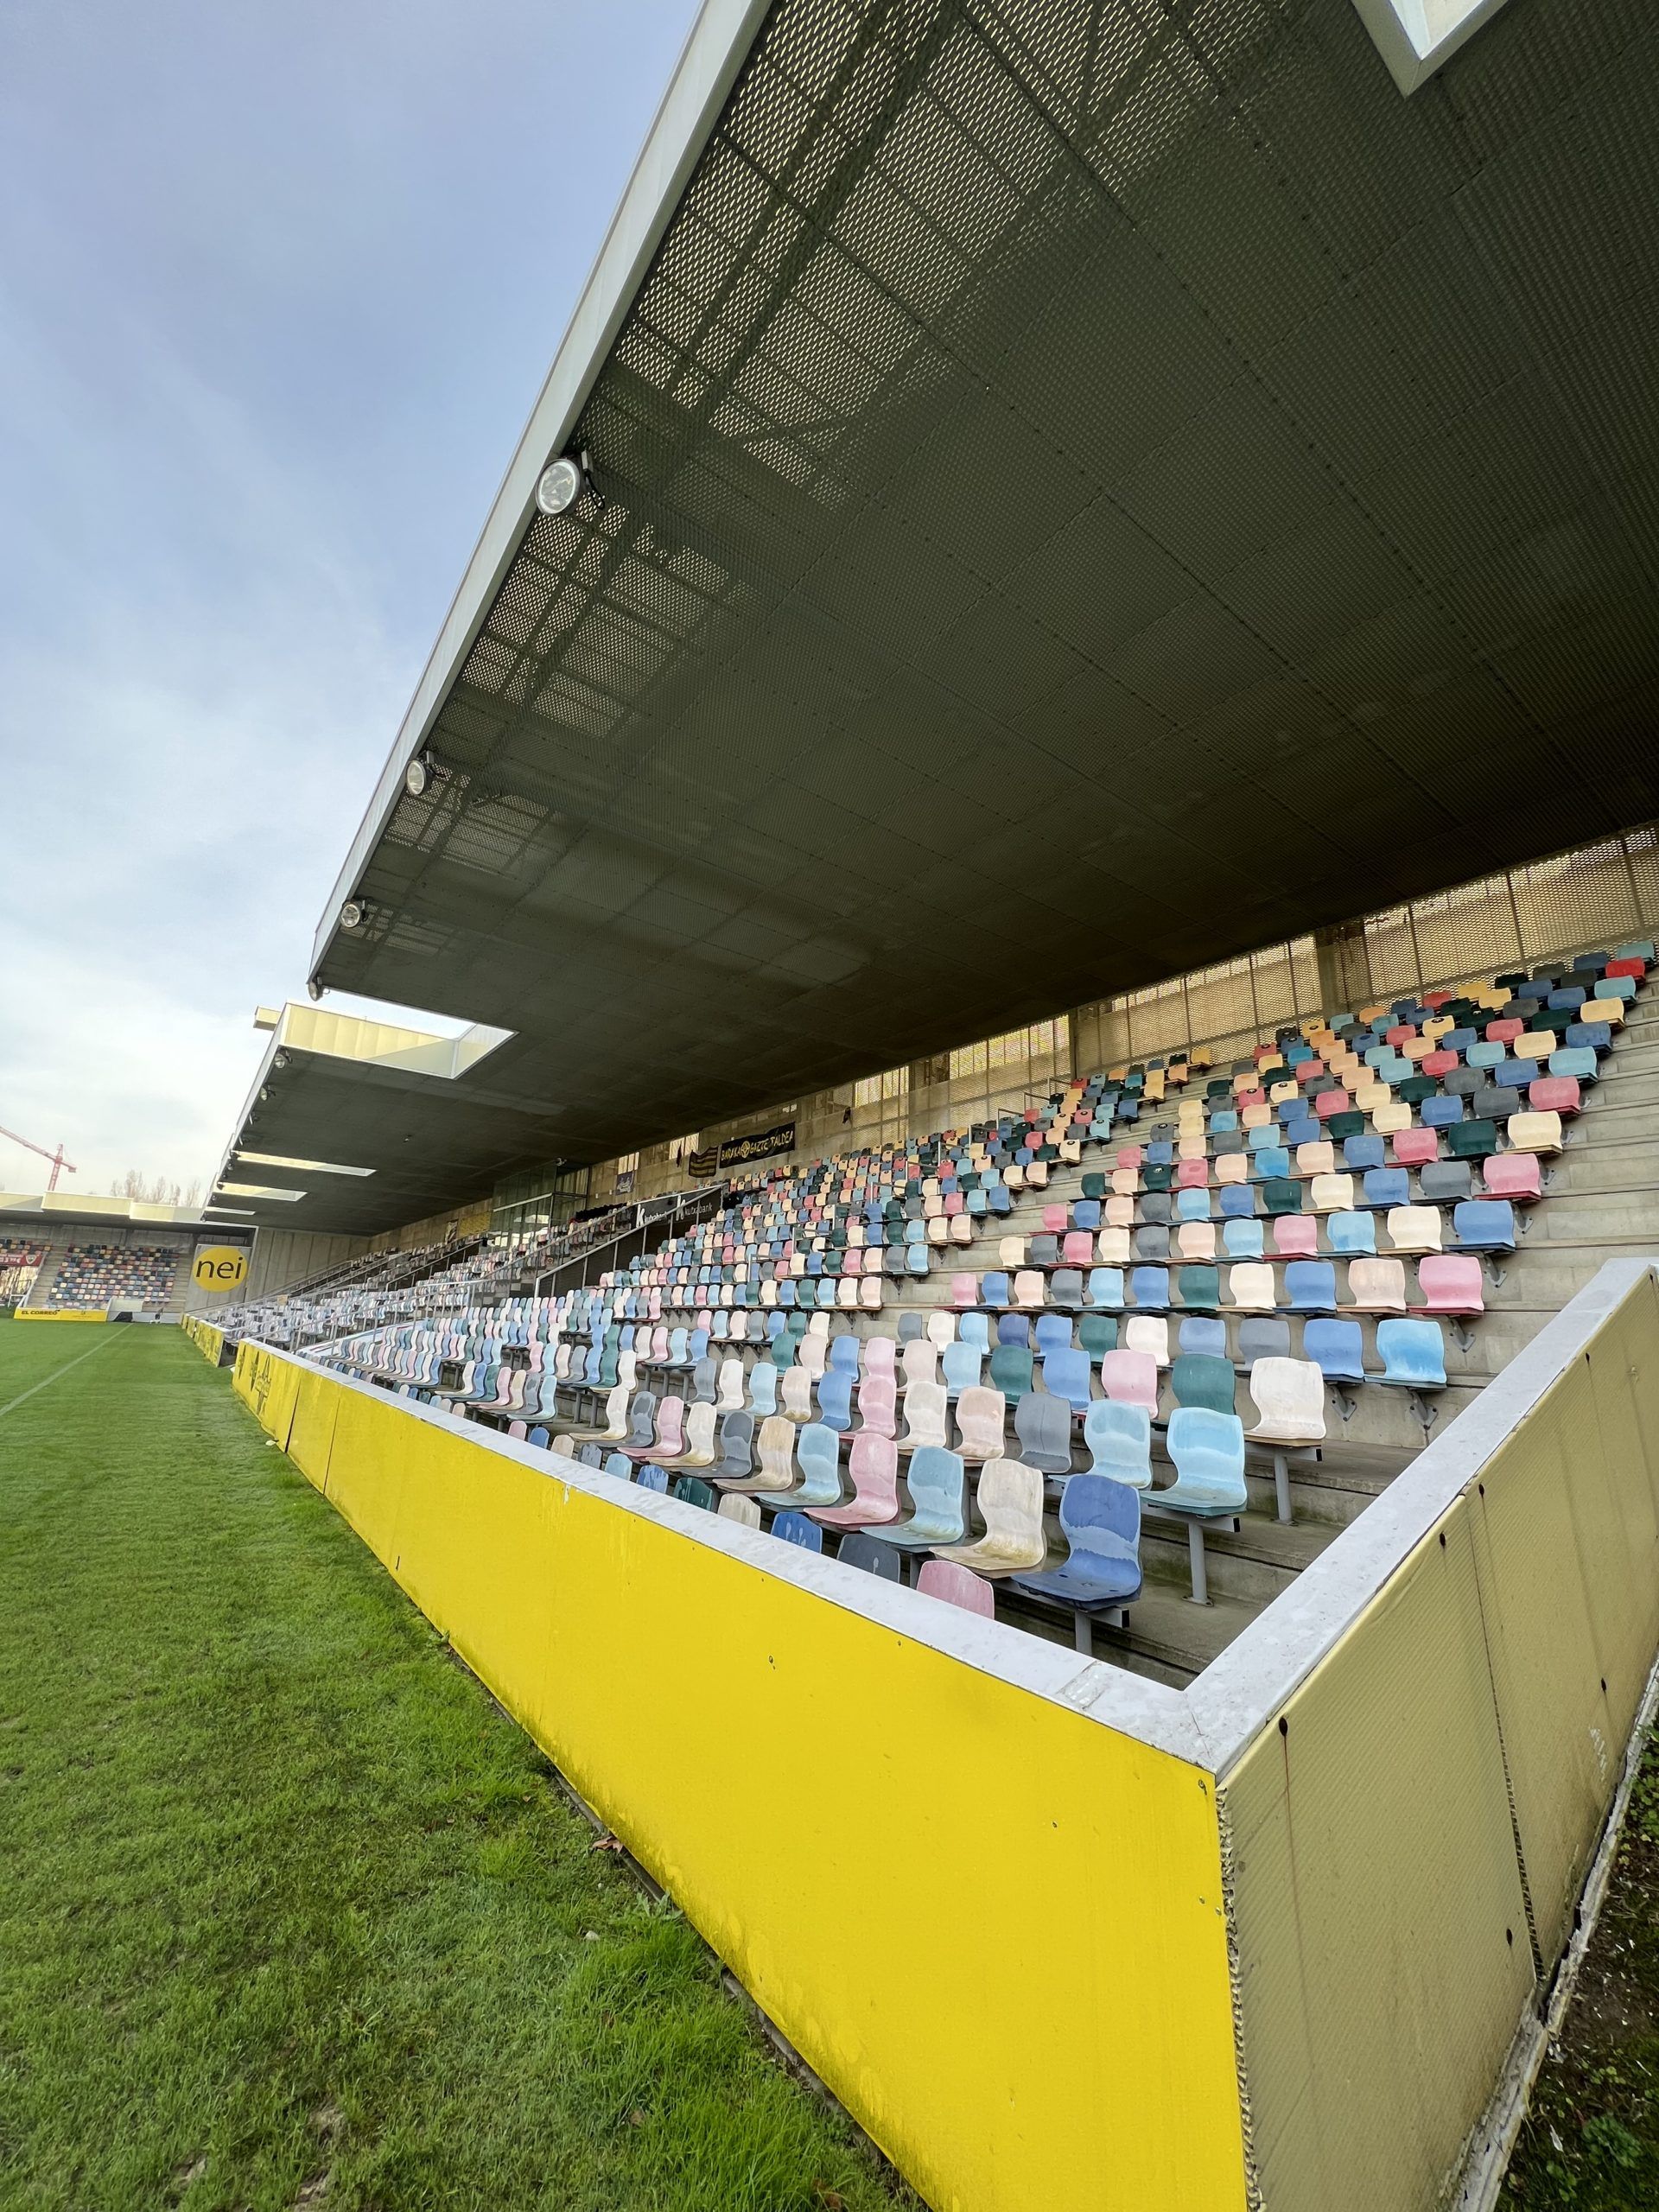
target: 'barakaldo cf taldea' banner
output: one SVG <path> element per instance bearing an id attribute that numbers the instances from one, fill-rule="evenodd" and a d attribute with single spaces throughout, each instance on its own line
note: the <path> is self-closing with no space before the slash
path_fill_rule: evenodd
<path id="1" fill-rule="evenodd" d="M 693 1177 L 707 1178 L 733 1167 L 741 1166 L 793 1151 L 796 1141 L 796 1123 L 792 1120 L 772 1128 L 725 1141 L 717 1147 L 709 1147 L 692 1154 L 686 1163 Z"/>

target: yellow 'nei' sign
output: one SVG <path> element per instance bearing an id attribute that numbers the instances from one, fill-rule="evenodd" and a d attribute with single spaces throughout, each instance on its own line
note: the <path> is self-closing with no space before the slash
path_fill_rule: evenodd
<path id="1" fill-rule="evenodd" d="M 245 1249 L 226 1247 L 205 1247 L 197 1249 L 192 1264 L 192 1278 L 199 1287 L 211 1291 L 226 1291 L 238 1287 L 246 1279 L 248 1258 Z"/>

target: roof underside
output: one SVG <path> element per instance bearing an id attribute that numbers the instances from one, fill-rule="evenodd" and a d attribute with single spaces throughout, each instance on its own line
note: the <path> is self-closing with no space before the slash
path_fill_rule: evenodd
<path id="1" fill-rule="evenodd" d="M 779 0 L 766 19 L 575 426 L 606 503 L 531 523 L 423 737 L 450 772 L 368 826 L 365 929 L 332 936 L 318 972 L 328 985 L 515 1029 L 488 1064 L 488 1090 L 537 1117 L 536 1157 L 598 1158 L 989 1033 L 1659 813 L 1658 446 L 1649 385 L 1659 325 L 1659 22 L 1644 0 L 1513 0 L 1429 86 L 1402 99 L 1349 0 Z"/>
<path id="2" fill-rule="evenodd" d="M 232 1181 L 303 1193 L 297 1199 L 260 1199 L 227 1192 L 220 1201 L 226 1222 L 367 1236 L 447 1211 L 489 1192 L 499 1176 L 523 1163 L 547 1160 L 556 1148 L 537 1116 L 496 1090 L 486 1066 L 454 1083 L 289 1046 L 283 1071 L 271 1074 L 247 1143 L 302 1164 L 227 1160 L 222 1174 Z M 307 1162 L 373 1166 L 367 1178 L 331 1173 Z"/>

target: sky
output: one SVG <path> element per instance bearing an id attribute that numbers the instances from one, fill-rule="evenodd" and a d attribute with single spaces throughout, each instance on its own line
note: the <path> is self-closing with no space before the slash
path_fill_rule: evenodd
<path id="1" fill-rule="evenodd" d="M 79 1172 L 60 1187 L 102 1192 L 128 1168 L 185 1184 L 211 1177 L 259 1062 L 253 1007 L 302 995 L 314 929 L 696 10 L 689 0 L 3 0 L 0 36 L 0 1126 L 50 1148 L 61 1141 Z M 43 1188 L 47 1163 L 0 1138 L 0 1191 Z"/>

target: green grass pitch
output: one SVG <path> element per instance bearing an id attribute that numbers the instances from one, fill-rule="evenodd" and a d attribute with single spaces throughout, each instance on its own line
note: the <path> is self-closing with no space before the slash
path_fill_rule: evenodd
<path id="1" fill-rule="evenodd" d="M 645 1897 L 556 1790 L 543 1757 L 462 1669 L 372 1559 L 175 1330 L 0 1324 L 0 2205 L 7 2212 L 279 2212 L 326 2204 L 329 2212 L 888 2212 L 896 2201 L 842 2123 L 780 2070 L 686 1923 Z"/>

